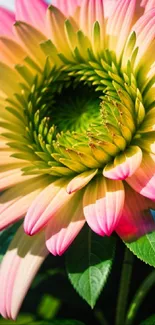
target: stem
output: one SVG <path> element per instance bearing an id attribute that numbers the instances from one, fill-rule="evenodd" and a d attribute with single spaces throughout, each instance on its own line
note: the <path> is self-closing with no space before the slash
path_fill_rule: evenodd
<path id="1" fill-rule="evenodd" d="M 124 324 L 128 325 L 132 324 L 135 317 L 138 309 L 150 289 L 155 283 L 155 271 L 152 271 L 146 278 L 139 288 L 132 301 L 128 311 L 126 319 L 126 323 Z"/>
<path id="2" fill-rule="evenodd" d="M 100 324 L 101 325 L 108 325 L 108 323 L 106 319 L 105 318 L 105 317 L 100 309 L 96 309 L 94 312 L 94 314 L 96 318 Z"/>
<path id="3" fill-rule="evenodd" d="M 119 292 L 118 297 L 116 312 L 116 325 L 120 325 L 125 324 L 125 317 L 127 301 L 129 290 L 129 286 L 132 273 L 133 261 L 134 256 L 126 247 L 125 252 L 123 264 L 121 275 Z"/>

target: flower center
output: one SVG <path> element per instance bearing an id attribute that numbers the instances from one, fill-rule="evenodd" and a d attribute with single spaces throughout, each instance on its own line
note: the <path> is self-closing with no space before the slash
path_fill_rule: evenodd
<path id="1" fill-rule="evenodd" d="M 128 71 L 121 71 L 120 64 L 117 63 L 114 53 L 106 50 L 104 58 L 97 61 L 92 59 L 87 63 L 69 64 L 58 69 L 47 69 L 46 65 L 41 80 L 35 79 L 30 89 L 26 88 L 22 90 L 22 94 L 16 98 L 24 110 L 24 127 L 21 136 L 17 135 L 17 139 L 18 143 L 17 148 L 21 152 L 15 155 L 18 158 L 26 159 L 30 162 L 30 166 L 24 169 L 25 173 L 47 173 L 58 177 L 67 176 L 85 171 L 89 169 L 102 169 L 118 155 L 131 145 L 137 145 L 136 141 L 141 135 L 138 130 L 140 129 L 146 114 L 143 103 L 143 98 L 130 65 Z M 15 108 L 16 104 L 11 103 Z"/>
<path id="2" fill-rule="evenodd" d="M 101 100 L 99 98 L 99 92 L 95 93 L 93 87 L 79 85 L 73 89 L 73 85 L 66 89 L 63 89 L 61 93 L 57 93 L 54 97 L 54 101 L 49 112 L 48 113 L 50 117 L 52 122 L 56 127 L 58 133 L 70 131 L 71 132 L 75 131 L 76 132 L 85 133 L 91 123 L 100 119 L 100 104 Z"/>

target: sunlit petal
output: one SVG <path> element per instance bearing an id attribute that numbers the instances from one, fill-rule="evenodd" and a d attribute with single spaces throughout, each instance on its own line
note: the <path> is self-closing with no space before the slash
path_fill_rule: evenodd
<path id="1" fill-rule="evenodd" d="M 124 203 L 124 190 L 123 185 L 121 181 L 116 182 L 111 180 L 106 179 L 103 177 L 98 177 L 89 184 L 86 189 L 83 200 L 84 214 L 87 222 L 91 229 L 100 235 L 110 235 L 113 231 L 118 223 L 121 216 L 122 211 Z"/>
<path id="2" fill-rule="evenodd" d="M 78 234 L 85 222 L 85 220 L 83 215 L 82 200 L 82 196 L 80 192 L 76 193 L 74 197 L 67 202 L 56 214 L 47 227 L 46 234 L 46 244 L 49 251 L 54 255 L 62 255 L 66 250 Z"/>
<path id="3" fill-rule="evenodd" d="M 48 252 L 45 246 L 44 233 L 39 234 L 35 237 L 31 238 L 25 235 L 21 226 L 17 232 L 9 247 L 1 265 L 0 277 L 1 281 L 0 302 L 0 311 L 3 317 L 10 318 L 15 320 L 18 312 L 23 300 L 36 273 L 43 262 L 45 258 L 48 254 Z"/>

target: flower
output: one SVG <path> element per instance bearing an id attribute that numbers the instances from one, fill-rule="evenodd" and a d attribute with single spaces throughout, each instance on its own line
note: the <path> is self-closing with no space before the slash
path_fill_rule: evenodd
<path id="1" fill-rule="evenodd" d="M 155 194 L 155 62 L 154 54 L 155 46 L 155 0 L 138 1 L 134 0 L 53 0 L 51 6 L 47 7 L 43 0 L 16 0 L 16 16 L 1 7 L 0 70 L 0 96 L 1 110 L 0 114 L 1 124 L 0 133 L 1 167 L 0 185 L 2 192 L 0 199 L 0 228 L 3 229 L 25 216 L 24 221 L 24 233 L 22 225 L 18 230 L 2 262 L 1 275 L 0 311 L 3 316 L 15 319 L 23 299 L 39 267 L 49 252 L 60 255 L 67 249 L 84 225 L 86 220 L 91 229 L 100 235 L 109 235 L 115 230 L 122 239 L 129 240 L 134 239 L 153 229 L 154 225 L 150 210 L 154 208 Z"/>

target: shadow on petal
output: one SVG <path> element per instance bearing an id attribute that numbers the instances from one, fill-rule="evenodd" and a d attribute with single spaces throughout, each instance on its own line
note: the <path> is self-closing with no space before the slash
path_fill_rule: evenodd
<path id="1" fill-rule="evenodd" d="M 126 197 L 123 211 L 118 225 L 116 229 L 117 234 L 125 241 L 127 242 L 131 242 L 146 234 L 155 230 L 155 222 L 151 209 L 155 209 L 155 202 L 152 201 L 142 196 L 134 191 L 127 185 L 125 185 L 125 189 Z"/>

